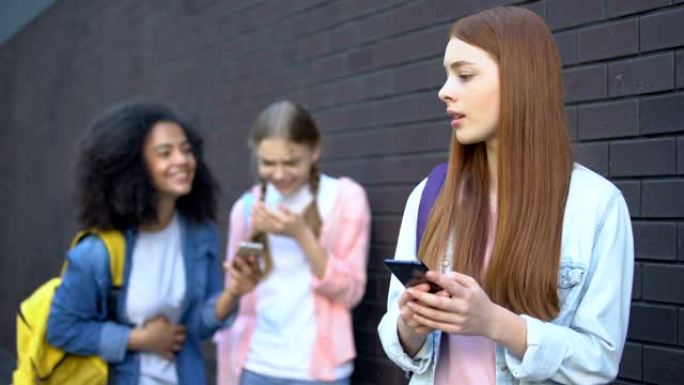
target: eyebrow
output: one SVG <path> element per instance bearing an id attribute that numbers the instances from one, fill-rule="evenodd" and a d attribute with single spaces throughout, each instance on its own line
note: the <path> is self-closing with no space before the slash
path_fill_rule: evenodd
<path id="1" fill-rule="evenodd" d="M 456 70 L 463 66 L 471 65 L 475 65 L 474 63 L 466 61 L 457 61 L 452 63 L 447 67 L 446 63 L 444 66 L 445 68 L 449 68 L 453 70 Z"/>
<path id="2" fill-rule="evenodd" d="M 175 143 L 165 142 L 155 146 L 154 149 L 156 151 L 161 150 L 165 150 L 173 147 Z M 182 142 L 178 144 L 181 146 L 188 145 L 190 144 L 189 140 L 185 140 Z"/>
<path id="3" fill-rule="evenodd" d="M 290 158 L 280 159 L 281 160 L 276 159 L 268 158 L 260 156 L 256 155 L 261 161 L 266 162 L 278 163 L 279 162 L 285 163 L 292 162 L 296 162 L 298 161 L 303 157 L 299 156 L 295 156 Z"/>

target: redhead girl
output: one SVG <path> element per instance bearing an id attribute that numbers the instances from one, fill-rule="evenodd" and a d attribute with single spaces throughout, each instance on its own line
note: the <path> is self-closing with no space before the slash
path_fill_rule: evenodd
<path id="1" fill-rule="evenodd" d="M 477 385 L 546 383 L 593 384 L 610 382 L 617 373 L 627 331 L 633 272 L 633 240 L 628 210 L 621 193 L 610 181 L 572 161 L 571 148 L 564 119 L 560 60 L 551 34 L 541 18 L 526 9 L 507 7 L 484 11 L 459 20 L 453 25 L 444 56 L 445 82 L 438 94 L 451 120 L 451 149 L 446 174 L 419 241 L 416 232 L 418 208 L 427 181 L 420 182 L 408 198 L 397 244 L 395 259 L 423 261 L 431 270 L 426 277 L 443 289 L 431 294 L 427 283 L 405 289 L 398 280 L 392 277 L 388 299 L 388 309 L 377 330 L 389 358 L 412 375 L 410 384 L 452 384 Z"/>
<path id="2" fill-rule="evenodd" d="M 264 245 L 260 282 L 253 290 L 240 298 L 239 313 L 233 327 L 218 334 L 218 381 L 219 385 L 236 384 L 349 384 L 355 355 L 351 311 L 364 294 L 370 227 L 370 213 L 366 195 L 361 186 L 348 178 L 336 178 L 320 173 L 319 163 L 321 154 L 320 134 L 310 115 L 301 107 L 289 101 L 281 101 L 271 105 L 261 112 L 253 127 L 251 143 L 257 163 L 260 183 L 244 194 L 233 206 L 230 216 L 227 257 L 234 260 L 240 241 L 250 240 Z"/>

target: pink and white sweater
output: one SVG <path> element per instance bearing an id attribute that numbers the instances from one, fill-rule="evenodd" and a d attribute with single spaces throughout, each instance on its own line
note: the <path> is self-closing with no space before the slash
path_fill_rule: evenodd
<path id="1" fill-rule="evenodd" d="M 311 277 L 317 328 L 309 372 L 314 379 L 333 382 L 335 368 L 356 357 L 353 334 L 351 309 L 359 303 L 365 291 L 366 273 L 370 234 L 370 210 L 366 194 L 362 187 L 351 179 L 342 177 L 339 182 L 333 208 L 323 221 L 319 239 L 329 258 L 323 278 Z M 222 385 L 238 384 L 256 324 L 256 307 L 258 299 L 255 290 L 241 298 L 237 318 L 231 327 L 217 332 L 214 339 L 217 345 L 217 384 Z M 246 240 L 251 232 L 251 218 L 245 219 L 244 196 L 234 204 L 231 211 L 228 236 L 227 259 L 233 259 L 240 241 Z M 255 186 L 251 191 L 257 201 L 260 195 L 259 187 Z"/>

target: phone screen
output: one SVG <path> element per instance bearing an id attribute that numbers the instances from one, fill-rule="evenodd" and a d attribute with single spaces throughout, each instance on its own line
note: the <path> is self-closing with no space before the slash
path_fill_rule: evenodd
<path id="1" fill-rule="evenodd" d="M 422 262 L 416 261 L 408 261 L 389 259 L 385 259 L 384 262 L 391 272 L 406 288 L 422 283 L 426 283 L 430 284 L 430 292 L 434 293 L 443 289 L 440 286 L 432 282 L 428 281 L 425 275 L 429 269 Z"/>

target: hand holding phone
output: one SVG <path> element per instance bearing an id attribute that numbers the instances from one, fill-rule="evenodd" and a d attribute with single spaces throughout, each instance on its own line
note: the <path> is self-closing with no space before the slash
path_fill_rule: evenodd
<path id="1" fill-rule="evenodd" d="M 229 275 L 230 279 L 230 284 L 228 289 L 234 296 L 239 296 L 251 291 L 259 282 L 262 276 L 262 270 L 260 264 L 263 253 L 263 245 L 259 243 L 249 242 L 241 242 L 235 255 L 231 261 L 224 262 L 223 266 L 225 270 Z"/>
<path id="2" fill-rule="evenodd" d="M 430 287 L 429 293 L 434 293 L 443 290 L 440 286 L 428 280 L 425 275 L 429 269 L 421 261 L 411 261 L 388 259 L 384 259 L 385 264 L 393 274 L 406 288 L 422 283 L 428 283 Z"/>
<path id="3" fill-rule="evenodd" d="M 243 241 L 244 242 L 240 242 L 239 246 L 233 261 L 233 265 L 239 270 L 239 265 L 235 263 L 239 259 L 248 263 L 252 263 L 258 268 L 261 264 L 261 259 L 263 254 L 263 250 L 264 246 L 260 243 Z"/>

